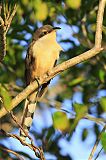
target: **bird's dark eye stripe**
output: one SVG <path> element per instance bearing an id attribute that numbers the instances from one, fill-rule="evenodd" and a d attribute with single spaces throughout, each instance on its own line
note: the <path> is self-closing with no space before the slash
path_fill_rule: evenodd
<path id="1" fill-rule="evenodd" d="M 39 37 L 41 38 L 42 37 L 47 34 L 51 32 L 51 30 L 47 31 L 43 31 L 40 35 Z"/>
<path id="2" fill-rule="evenodd" d="M 45 31 L 43 33 L 45 34 L 49 32 Z"/>
<path id="3" fill-rule="evenodd" d="M 48 32 L 45 31 L 41 33 L 40 36 L 41 37 L 47 34 Z"/>

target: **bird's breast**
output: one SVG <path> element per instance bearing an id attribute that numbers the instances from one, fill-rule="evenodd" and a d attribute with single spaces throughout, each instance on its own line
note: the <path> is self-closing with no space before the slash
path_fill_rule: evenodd
<path id="1" fill-rule="evenodd" d="M 35 57 L 36 62 L 35 60 L 36 65 L 35 76 L 38 77 L 42 76 L 43 74 L 47 72 L 52 68 L 53 68 L 55 61 L 59 58 L 59 54 L 61 49 L 61 47 L 56 41 L 52 42 L 54 41 L 51 42 L 47 40 L 46 41 L 44 40 L 45 41 L 41 41 L 35 42 L 35 44 L 33 46 L 33 57 Z"/>

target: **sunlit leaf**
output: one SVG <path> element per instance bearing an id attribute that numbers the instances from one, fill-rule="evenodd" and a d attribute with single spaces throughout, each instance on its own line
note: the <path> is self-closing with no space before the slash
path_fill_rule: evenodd
<path id="1" fill-rule="evenodd" d="M 81 4 L 81 0 L 66 0 L 67 5 L 71 8 L 74 9 L 78 9 L 79 8 Z"/>
<path id="2" fill-rule="evenodd" d="M 101 137 L 101 141 L 103 148 L 105 151 L 106 153 L 106 133 L 104 132 L 103 132 Z"/>
<path id="3" fill-rule="evenodd" d="M 53 116 L 53 124 L 56 130 L 57 129 L 63 131 L 67 131 L 68 130 L 70 125 L 69 120 L 67 117 L 66 113 L 64 112 L 62 112 L 58 111 L 54 113 Z"/>
<path id="4" fill-rule="evenodd" d="M 6 110 L 10 110 L 9 109 L 11 105 L 11 98 L 8 91 L 2 86 L 0 84 L 0 95 L 2 98 L 4 106 L 6 109 Z"/>
<path id="5" fill-rule="evenodd" d="M 106 97 L 102 97 L 101 99 L 100 97 L 100 104 L 103 110 L 106 112 Z"/>
<path id="6" fill-rule="evenodd" d="M 49 15 L 50 17 L 54 16 L 55 12 L 56 12 L 56 8 L 55 7 L 51 7 L 50 10 Z"/>
<path id="7" fill-rule="evenodd" d="M 35 16 L 36 20 L 38 20 L 42 21 L 46 19 L 48 14 L 48 8 L 46 3 L 41 1 L 41 0 L 38 1 L 38 0 L 37 1 L 34 6 L 35 10 Z"/>
<path id="8" fill-rule="evenodd" d="M 87 138 L 88 132 L 87 128 L 86 130 L 85 128 L 82 133 L 82 141 L 83 141 Z"/>
<path id="9" fill-rule="evenodd" d="M 78 117 L 82 116 L 81 117 L 87 112 L 87 106 L 83 104 L 75 103 L 73 103 L 73 106 L 75 110 L 76 114 L 76 116 L 80 116 Z"/>
<path id="10" fill-rule="evenodd" d="M 28 5 L 29 0 L 22 0 L 22 2 L 24 5 Z"/>
<path id="11" fill-rule="evenodd" d="M 105 82 L 105 74 L 104 70 L 99 70 L 99 77 L 101 81 L 101 82 Z"/>
<path id="12" fill-rule="evenodd" d="M 84 77 L 79 77 L 73 80 L 68 83 L 69 86 L 73 86 L 78 84 L 84 81 Z"/>
<path id="13" fill-rule="evenodd" d="M 94 33 L 96 29 L 96 24 L 92 24 L 90 27 L 90 28 Z"/>

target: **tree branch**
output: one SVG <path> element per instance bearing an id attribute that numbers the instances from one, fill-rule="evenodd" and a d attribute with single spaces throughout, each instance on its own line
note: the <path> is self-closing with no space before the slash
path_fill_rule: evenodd
<path id="1" fill-rule="evenodd" d="M 99 7 L 97 17 L 97 24 L 95 38 L 95 44 L 93 48 L 88 51 L 85 52 L 80 55 L 73 58 L 62 63 L 55 67 L 48 73 L 42 76 L 39 80 L 39 85 L 41 85 L 48 81 L 60 73 L 67 69 L 68 69 L 73 66 L 84 61 L 89 59 L 93 57 L 99 53 L 104 49 L 102 47 L 101 49 L 102 33 L 102 29 L 103 17 L 104 11 L 106 0 L 100 0 L 99 5 Z M 10 110 L 12 110 L 14 108 L 30 94 L 34 91 L 38 89 L 38 84 L 36 80 L 33 82 L 28 86 L 20 93 L 14 98 L 13 98 L 11 103 Z M 7 114 L 7 112 L 5 108 L 5 105 L 0 111 L 0 118 Z"/>
<path id="2" fill-rule="evenodd" d="M 96 124 L 100 124 L 100 125 L 104 126 L 106 122 L 103 118 L 98 118 L 94 117 L 89 114 L 86 114 L 83 118 L 87 119 L 96 123 Z"/>
<path id="3" fill-rule="evenodd" d="M 98 145 L 101 138 L 102 133 L 106 130 L 106 125 L 105 125 L 97 138 L 97 139 L 94 145 L 89 157 L 88 160 L 92 160 L 93 157 Z"/>
<path id="4" fill-rule="evenodd" d="M 11 14 L 7 20 L 6 33 L 8 32 L 8 28 L 9 29 L 14 16 L 17 10 L 17 5 L 15 4 L 13 8 L 13 10 Z"/>
<path id="5" fill-rule="evenodd" d="M 6 40 L 5 27 L 4 22 L 1 16 L 0 17 L 0 60 L 1 62 L 4 56 L 5 56 L 6 50 Z"/>
<path id="6" fill-rule="evenodd" d="M 33 151 L 34 151 L 35 155 L 39 158 L 43 157 L 42 156 L 42 149 L 41 149 L 38 147 L 37 147 L 31 143 L 31 144 L 28 143 L 24 141 L 20 138 L 21 137 L 15 134 L 8 133 L 3 130 L 0 130 L 1 134 L 8 136 L 6 137 L 11 137 L 17 139 L 19 142 L 20 140 L 20 142 L 23 146 L 27 146 L 28 147 Z M 42 158 L 41 160 L 43 160 Z"/>
<path id="7" fill-rule="evenodd" d="M 8 29 L 9 29 L 12 22 L 12 20 L 15 14 L 17 9 L 17 5 L 15 3 L 12 11 L 11 9 L 11 13 L 12 12 L 10 16 L 9 12 L 10 14 L 10 11 L 7 12 L 7 17 L 6 14 L 6 9 L 5 2 L 1 2 L 0 5 L 0 10 L 1 8 L 0 12 L 2 10 L 4 17 L 2 18 L 0 14 L 0 62 L 1 62 L 6 54 L 6 35 L 8 31 Z M 8 6 L 8 1 L 7 4 Z M 9 18 L 8 16 L 9 14 Z"/>
<path id="8" fill-rule="evenodd" d="M 11 150 L 5 147 L 0 145 L 0 149 L 13 154 L 20 160 L 24 160 L 19 154 L 14 151 Z"/>
<path id="9" fill-rule="evenodd" d="M 22 131 L 23 131 L 27 138 L 29 138 L 30 142 L 30 144 L 25 142 L 26 141 L 15 134 L 6 133 L 5 131 L 1 129 L 1 131 L 0 129 L 1 133 L 7 136 L 12 137 L 20 141 L 21 144 L 25 146 L 26 145 L 27 146 L 34 151 L 35 155 L 42 160 L 46 160 L 45 159 L 42 147 L 36 147 L 33 142 L 33 140 L 29 135 L 20 124 L 17 120 L 17 118 L 13 115 L 12 111 L 10 112 L 9 112 L 11 116 L 14 121 Z"/>
<path id="10" fill-rule="evenodd" d="M 102 34 L 102 26 L 103 18 L 104 10 L 106 2 L 106 0 L 99 0 L 99 4 L 97 18 L 97 24 L 96 28 L 95 41 L 95 47 L 100 48 L 101 48 Z"/>

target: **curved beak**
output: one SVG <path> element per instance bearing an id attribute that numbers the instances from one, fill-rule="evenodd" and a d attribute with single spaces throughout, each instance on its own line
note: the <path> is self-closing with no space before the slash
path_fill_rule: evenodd
<path id="1" fill-rule="evenodd" d="M 53 31 L 54 30 L 62 29 L 60 27 L 53 27 Z"/>

